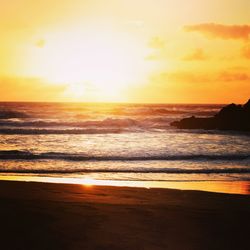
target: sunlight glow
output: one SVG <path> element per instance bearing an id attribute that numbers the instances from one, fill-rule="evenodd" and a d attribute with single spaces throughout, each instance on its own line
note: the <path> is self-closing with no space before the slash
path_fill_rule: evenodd
<path id="1" fill-rule="evenodd" d="M 91 28 L 86 30 L 74 29 L 67 31 L 47 33 L 43 41 L 42 46 L 35 46 L 28 48 L 29 54 L 28 63 L 26 67 L 26 74 L 38 77 L 42 77 L 47 82 L 54 84 L 62 84 L 66 86 L 65 95 L 73 99 L 87 96 L 93 94 L 100 99 L 110 99 L 116 101 L 123 97 L 122 91 L 132 85 L 143 83 L 147 76 L 153 63 L 145 60 L 145 56 L 149 53 L 149 48 L 141 46 L 143 43 L 129 33 L 116 32 L 112 30 L 103 30 L 99 28 Z"/>
<path id="2" fill-rule="evenodd" d="M 95 185 L 96 182 L 97 181 L 91 178 L 86 178 L 82 180 L 82 184 L 86 186 L 90 186 Z"/>

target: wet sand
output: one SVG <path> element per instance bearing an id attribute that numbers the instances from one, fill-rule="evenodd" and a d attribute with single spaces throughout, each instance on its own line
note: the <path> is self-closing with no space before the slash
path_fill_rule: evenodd
<path id="1" fill-rule="evenodd" d="M 166 189 L 152 189 L 121 187 L 95 186 L 88 186 L 68 184 L 41 183 L 4 181 L 0 181 L 0 193 L 1 249 L 150 249 L 190 250 L 201 249 L 250 249 L 249 231 L 250 225 L 250 195 L 242 195 L 222 194 L 197 191 L 186 191 Z"/>

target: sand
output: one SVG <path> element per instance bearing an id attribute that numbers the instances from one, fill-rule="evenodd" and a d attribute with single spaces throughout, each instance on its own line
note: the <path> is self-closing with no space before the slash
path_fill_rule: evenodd
<path id="1" fill-rule="evenodd" d="M 88 187 L 80 185 L 18 182 L 10 181 L 0 181 L 0 193 L 1 249 L 139 249 L 169 249 L 173 250 L 218 249 L 250 249 L 250 195 L 237 195 L 221 194 L 197 191 L 186 191 L 166 189 L 151 189 L 120 187 L 94 186 Z"/>

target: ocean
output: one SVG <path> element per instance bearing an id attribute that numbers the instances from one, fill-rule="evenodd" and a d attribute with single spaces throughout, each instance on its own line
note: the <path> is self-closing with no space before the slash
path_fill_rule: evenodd
<path id="1" fill-rule="evenodd" d="M 77 178 L 101 180 L 153 182 L 211 182 L 222 181 L 226 182 L 245 181 L 250 181 L 250 134 L 233 131 L 197 130 L 179 130 L 170 126 L 170 122 L 194 115 L 200 117 L 212 116 L 218 112 L 223 105 L 146 104 L 103 104 L 59 103 L 0 103 L 0 176 L 31 176 L 65 178 Z"/>

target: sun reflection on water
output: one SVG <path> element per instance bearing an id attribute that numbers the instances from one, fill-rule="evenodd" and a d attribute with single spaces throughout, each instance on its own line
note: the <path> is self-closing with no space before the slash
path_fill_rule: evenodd
<path id="1" fill-rule="evenodd" d="M 87 187 L 98 186 L 106 186 L 127 187 L 150 188 L 164 188 L 169 189 L 192 190 L 198 190 L 203 191 L 224 193 L 233 194 L 250 194 L 250 181 L 192 181 L 188 182 L 182 181 L 133 181 L 103 180 L 86 177 L 84 178 L 72 178 L 52 177 L 30 176 L 25 176 L 21 175 L 17 176 L 11 175 L 13 176 L 1 175 L 0 180 L 18 181 L 37 182 L 50 183 L 73 184 L 78 184 L 83 185 Z"/>

